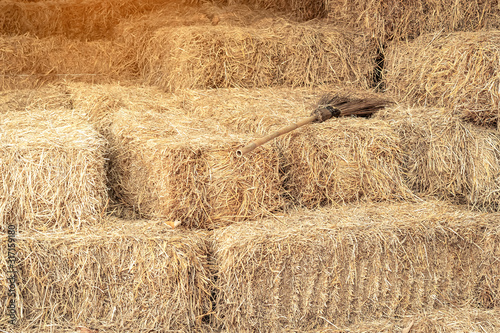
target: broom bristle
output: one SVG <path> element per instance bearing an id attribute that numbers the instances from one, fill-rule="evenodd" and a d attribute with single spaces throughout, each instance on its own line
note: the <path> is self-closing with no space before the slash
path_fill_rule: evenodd
<path id="1" fill-rule="evenodd" d="M 391 101 L 382 99 L 372 98 L 352 98 L 348 96 L 336 95 L 328 94 L 323 96 L 318 103 L 318 108 L 330 106 L 339 109 L 341 112 L 341 117 L 350 116 L 352 115 L 366 117 L 370 116 L 379 110 L 384 108 L 392 103 Z"/>

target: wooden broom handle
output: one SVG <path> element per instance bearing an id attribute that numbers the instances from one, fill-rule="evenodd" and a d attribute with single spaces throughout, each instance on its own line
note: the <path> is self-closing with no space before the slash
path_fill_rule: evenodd
<path id="1" fill-rule="evenodd" d="M 279 130 L 268 135 L 258 139 L 242 148 L 236 151 L 236 156 L 241 157 L 246 154 L 258 147 L 275 138 L 281 135 L 283 135 L 296 129 L 307 124 L 309 124 L 317 120 L 317 116 L 315 115 L 303 119 L 298 122 L 285 127 Z"/>

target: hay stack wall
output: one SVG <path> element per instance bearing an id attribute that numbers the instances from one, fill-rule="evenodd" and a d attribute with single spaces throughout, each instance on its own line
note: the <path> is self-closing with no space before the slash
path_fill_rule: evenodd
<path id="1" fill-rule="evenodd" d="M 500 115 L 500 72 L 498 66 L 500 59 L 500 31 L 481 31 L 446 34 L 431 34 L 423 36 L 409 43 L 394 43 L 386 50 L 386 65 L 384 78 L 388 93 L 394 95 L 398 100 L 423 106 L 435 106 L 447 108 L 478 124 L 494 126 L 498 124 L 498 119 Z"/>
<path id="2" fill-rule="evenodd" d="M 272 146 L 261 147 L 256 155 L 241 159 L 235 157 L 235 150 L 245 144 L 249 138 L 219 131 L 210 120 L 202 121 L 195 121 L 173 114 L 132 112 L 124 109 L 116 114 L 111 130 L 110 138 L 112 153 L 111 172 L 115 193 L 122 202 L 135 208 L 141 215 L 151 217 L 160 217 L 173 220 L 178 219 L 184 224 L 191 227 L 210 228 L 243 219 L 255 218 L 269 213 L 283 207 L 278 151 Z"/>
<path id="3" fill-rule="evenodd" d="M 205 234 L 184 230 L 174 231 L 162 221 L 131 221 L 109 218 L 100 226 L 84 228 L 77 232 L 67 232 L 35 233 L 22 230 L 16 234 L 16 250 L 18 258 L 17 295 L 16 303 L 18 320 L 17 327 L 23 331 L 29 329 L 49 329 L 53 332 L 80 326 L 102 330 L 112 329 L 122 331 L 156 330 L 161 331 L 198 331 L 202 324 L 203 316 L 209 313 L 211 306 L 210 300 L 211 288 L 207 259 L 208 243 Z M 7 279 L 2 279 L 2 314 L 0 325 L 7 328 Z M 7 276 L 7 265 L 2 255 L 1 276 Z M 7 237 L 2 235 L 1 244 L 5 243 Z"/>
<path id="4" fill-rule="evenodd" d="M 123 51 L 123 46 L 112 41 L 95 41 L 87 42 L 70 40 L 60 36 L 51 37 L 39 39 L 29 35 L 21 35 L 10 37 L 0 37 L 0 90 L 11 89 L 34 88 L 49 82 L 66 80 L 73 81 L 83 81 L 91 83 L 100 83 L 116 81 L 127 81 L 134 78 L 133 63 Z"/>
<path id="5" fill-rule="evenodd" d="M 217 318 L 221 320 L 222 327 L 229 331 L 251 331 L 310 330 L 331 325 L 343 326 L 374 320 L 404 316 L 420 311 L 470 305 L 484 309 L 498 307 L 500 287 L 497 277 L 500 271 L 497 259 L 500 249 L 499 215 L 474 213 L 436 203 L 386 205 L 382 204 L 301 213 L 284 217 L 278 220 L 236 224 L 214 231 L 215 258 L 218 272 L 217 286 L 220 291 L 216 303 Z"/>
<path id="6" fill-rule="evenodd" d="M 10 224 L 17 225 L 21 228 L 35 228 L 43 230 L 52 227 L 57 228 L 66 227 L 77 228 L 85 224 L 93 224 L 99 221 L 100 217 L 104 212 L 108 197 L 107 190 L 106 166 L 105 155 L 107 151 L 107 143 L 89 124 L 64 109 L 55 111 L 37 110 L 0 114 L 2 129 L 0 133 L 0 224 L 3 228 Z"/>
<path id="7" fill-rule="evenodd" d="M 286 85 L 294 87 L 301 86 L 313 86 L 326 83 L 335 84 L 339 83 L 364 88 L 369 87 L 376 48 L 372 40 L 364 34 L 335 28 L 329 25 L 315 23 L 298 25 L 280 21 L 267 28 L 230 28 L 222 26 L 184 27 L 158 29 L 147 43 L 139 61 L 139 68 L 145 83 L 159 86 L 168 91 L 189 88 L 262 87 Z"/>
<path id="8" fill-rule="evenodd" d="M 500 199 L 500 137 L 496 130 L 489 130 L 467 123 L 443 109 L 415 108 L 398 107 L 379 113 L 378 117 L 386 120 L 390 125 L 401 136 L 401 144 L 405 152 L 404 170 L 408 186 L 417 193 L 424 195 L 430 195 L 468 205 L 474 208 L 490 211 L 498 211 Z"/>

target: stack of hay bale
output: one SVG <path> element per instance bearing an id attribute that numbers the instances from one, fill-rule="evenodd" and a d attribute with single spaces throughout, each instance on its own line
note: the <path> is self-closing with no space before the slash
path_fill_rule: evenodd
<path id="1" fill-rule="evenodd" d="M 500 330 L 500 223 L 500 137 L 497 130 L 499 112 L 498 32 L 491 30 L 498 21 L 500 9 L 495 1 L 456 1 L 452 8 L 443 2 L 294 0 L 290 1 L 242 0 L 196 5 L 197 1 L 111 1 L 96 3 L 90 0 L 82 2 L 1 3 L 0 66 L 3 70 L 0 103 L 0 227 L 5 245 L 9 226 L 16 229 L 17 280 L 15 301 L 19 328 L 25 331 L 73 330 L 78 326 L 106 331 L 309 331 L 313 330 L 390 331 L 412 328 L 422 332 L 445 331 Z M 370 119 L 347 117 L 305 127 L 260 147 L 239 159 L 233 152 L 251 140 L 292 123 L 309 114 L 322 94 L 333 92 L 353 97 L 390 98 L 396 103 Z M 3 278 L 0 329 L 10 330 L 8 284 Z M 1 257 L 0 276 L 9 277 L 7 257 Z M 43 85 L 41 90 L 14 90 Z"/>

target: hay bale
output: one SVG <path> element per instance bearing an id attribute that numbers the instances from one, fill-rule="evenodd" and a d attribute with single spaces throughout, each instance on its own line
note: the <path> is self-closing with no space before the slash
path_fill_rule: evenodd
<path id="1" fill-rule="evenodd" d="M 17 112 L 0 114 L 2 129 L 0 136 L 0 172 L 2 176 L 0 190 L 0 226 L 4 227 L 10 224 L 16 224 L 23 227 L 40 229 L 70 227 L 74 229 L 86 224 L 97 223 L 104 210 L 107 201 L 106 170 L 105 154 L 107 149 L 105 140 L 86 122 L 64 110 L 53 111 L 39 110 L 31 110 L 26 112 Z"/>
<path id="2" fill-rule="evenodd" d="M 279 139 L 278 143 L 283 155 L 283 169 L 286 170 L 285 186 L 290 196 L 300 204 L 310 208 L 325 205 L 354 202 L 362 200 L 372 200 L 377 201 L 388 200 L 409 199 L 413 196 L 404 183 L 403 174 L 400 170 L 404 156 L 397 133 L 384 121 L 349 118 L 344 119 L 335 119 L 319 124 L 314 124 L 293 132 Z"/>
<path id="3" fill-rule="evenodd" d="M 111 182 L 116 194 L 123 203 L 133 206 L 142 216 L 167 218 L 172 220 L 179 219 L 189 227 L 209 228 L 243 219 L 255 218 L 269 213 L 283 206 L 284 200 L 281 196 L 278 151 L 271 146 L 263 147 L 258 154 L 242 159 L 235 158 L 234 151 L 247 142 L 248 138 L 219 131 L 210 120 L 194 121 L 182 116 L 149 112 L 133 112 L 122 110 L 116 114 L 110 133 L 110 139 L 112 152 L 111 171 L 112 178 Z"/>
<path id="4" fill-rule="evenodd" d="M 70 40 L 59 36 L 40 39 L 27 35 L 9 37 L 0 37 L 0 90 L 11 89 L 35 88 L 48 82 L 61 80 L 82 81 L 93 83 L 106 82 L 121 80 L 125 81 L 133 79 L 134 75 L 131 69 L 131 62 L 122 51 L 122 45 L 106 40 L 86 42 Z"/>
<path id="5" fill-rule="evenodd" d="M 378 319 L 400 317 L 419 311 L 458 306 L 474 305 L 485 310 L 499 305 L 500 284 L 497 278 L 500 270 L 497 260 L 500 249 L 499 215 L 475 213 L 439 203 L 421 203 L 414 205 L 406 204 L 374 204 L 338 209 L 306 211 L 272 220 L 234 224 L 214 231 L 214 256 L 218 271 L 216 285 L 219 291 L 216 303 L 216 317 L 220 319 L 220 326 L 229 331 L 268 331 L 295 330 L 304 331 L 334 324 L 340 327 Z"/>
<path id="6" fill-rule="evenodd" d="M 430 195 L 468 205 L 474 208 L 490 211 L 498 211 L 500 207 L 500 138 L 497 131 L 488 130 L 465 122 L 445 110 L 422 108 L 413 108 L 396 107 L 379 113 L 378 117 L 382 118 L 388 122 L 401 137 L 401 144 L 405 152 L 404 170 L 408 186 L 415 191 L 423 195 Z"/>
<path id="7" fill-rule="evenodd" d="M 499 28 L 500 8 L 497 0 L 462 0 L 454 1 L 452 5 L 448 0 L 416 1 L 394 0 L 373 1 L 361 0 L 328 0 L 327 9 L 329 18 L 339 24 L 354 28 L 367 30 L 383 44 L 391 40 L 412 39 L 426 33 L 438 31 L 450 32 L 455 31 L 475 31 L 485 28 Z"/>
<path id="8" fill-rule="evenodd" d="M 423 106 L 433 106 L 444 107 L 478 124 L 493 126 L 497 124 L 500 113 L 500 73 L 498 66 L 500 59 L 500 32 L 495 31 L 445 34 L 433 34 L 423 36 L 409 43 L 395 43 L 386 50 L 386 65 L 384 78 L 387 88 L 387 92 L 396 96 L 400 101 Z"/>
<path id="9" fill-rule="evenodd" d="M 293 132 L 289 135 L 265 144 L 276 146 L 281 155 L 280 168 L 284 173 L 285 187 L 291 199 L 298 203 L 309 207 L 368 199 L 373 200 L 392 200 L 412 197 L 405 184 L 400 169 L 404 156 L 399 144 L 399 136 L 383 121 L 356 119 L 332 119 L 323 124 L 313 124 Z M 237 88 L 202 91 L 185 90 L 176 94 L 187 114 L 193 117 L 214 118 L 223 127 L 249 136 L 252 140 L 289 125 L 310 114 L 318 101 L 326 92 L 354 98 L 372 98 L 379 99 L 381 95 L 368 91 L 333 88 L 328 85 L 313 90 L 304 88 L 274 88 L 252 89 Z"/>
<path id="10" fill-rule="evenodd" d="M 316 23 L 298 25 L 280 21 L 269 28 L 230 28 L 222 26 L 185 27 L 158 29 L 147 43 L 139 63 L 139 68 L 145 83 L 159 86 L 169 91 L 188 88 L 262 87 L 275 86 L 312 86 L 328 83 L 337 83 L 364 88 L 369 87 L 376 48 L 372 40 L 360 33 L 339 29 L 326 24 Z"/>
<path id="11" fill-rule="evenodd" d="M 28 33 L 41 38 L 56 35 L 63 35 L 70 38 L 75 38 L 83 40 L 93 40 L 110 37 L 112 28 L 122 20 L 130 16 L 157 8 L 163 2 L 158 0 L 139 1 L 135 0 L 107 0 L 103 1 L 89 0 L 82 1 L 76 0 L 67 0 L 63 1 L 40 1 L 34 2 L 4 1 L 0 2 L 0 33 L 6 35 L 20 35 Z"/>
<path id="12" fill-rule="evenodd" d="M 208 314 L 211 308 L 210 298 L 211 286 L 207 257 L 208 253 L 208 241 L 205 233 L 182 230 L 173 230 L 162 221 L 134 221 L 109 218 L 104 221 L 102 225 L 83 228 L 77 232 L 56 231 L 48 233 L 21 232 L 16 235 L 18 282 L 18 298 L 16 304 L 18 312 L 18 328 L 24 332 L 26 327 L 60 332 L 59 328 L 82 326 L 115 331 L 189 331 L 201 326 L 203 317 Z M 7 267 L 3 263 L 0 269 L 4 275 Z M 2 324 L 6 324 L 6 315 L 2 315 Z M 1 240 L 3 244 L 7 238 L 4 233 Z M 2 289 L 6 286 L 2 278 Z M 5 312 L 6 306 L 0 311 Z"/>

